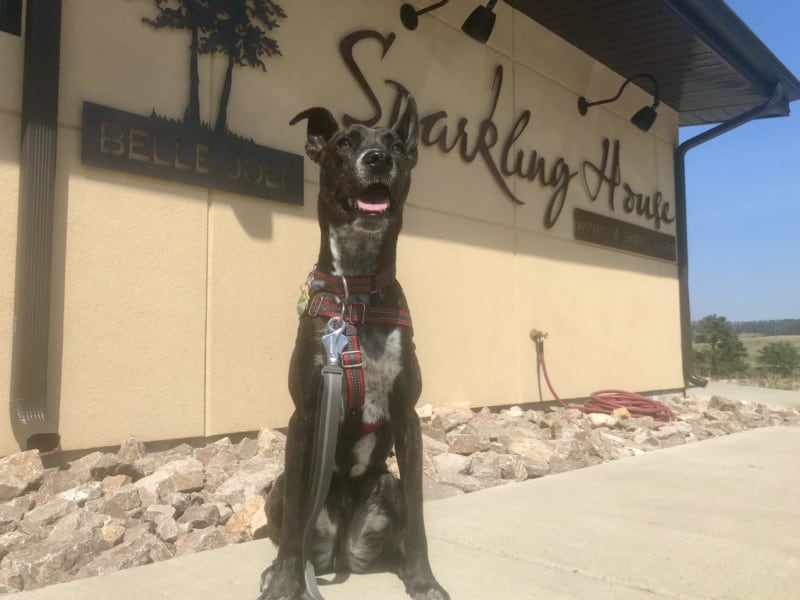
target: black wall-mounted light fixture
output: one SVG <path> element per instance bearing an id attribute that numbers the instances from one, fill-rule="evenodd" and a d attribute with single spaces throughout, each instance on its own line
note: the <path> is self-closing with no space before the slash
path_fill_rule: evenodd
<path id="1" fill-rule="evenodd" d="M 461 29 L 471 37 L 482 43 L 486 43 L 491 35 L 496 19 L 493 9 L 497 3 L 497 0 L 489 0 L 486 6 L 478 6 L 466 19 Z M 401 21 L 406 28 L 413 31 L 417 28 L 420 15 L 433 11 L 447 4 L 450 0 L 442 0 L 418 10 L 410 4 L 406 3 L 402 5 L 400 11 Z"/>
<path id="2" fill-rule="evenodd" d="M 614 97 L 598 101 L 590 102 L 583 96 L 579 97 L 578 102 L 578 110 L 581 115 L 585 115 L 589 107 L 608 103 L 616 101 L 621 95 L 628 84 L 633 80 L 639 78 L 645 78 L 652 82 L 654 87 L 654 101 L 652 105 L 643 107 L 632 116 L 630 121 L 642 131 L 648 131 L 653 124 L 657 116 L 656 108 L 660 103 L 659 89 L 657 80 L 652 75 L 645 73 L 640 73 L 628 77 L 623 83 Z"/>
<path id="3" fill-rule="evenodd" d="M 411 4 L 406 3 L 401 6 L 400 14 L 403 25 L 409 30 L 415 30 L 418 25 L 418 16 L 437 9 L 443 6 L 449 2 L 449 0 L 442 0 L 417 11 Z"/>
<path id="4" fill-rule="evenodd" d="M 497 0 L 489 0 L 486 6 L 479 6 L 471 13 L 462 26 L 462 31 L 466 33 L 474 39 L 482 43 L 486 43 L 491 35 L 495 22 L 496 16 L 492 9 L 496 6 Z"/>

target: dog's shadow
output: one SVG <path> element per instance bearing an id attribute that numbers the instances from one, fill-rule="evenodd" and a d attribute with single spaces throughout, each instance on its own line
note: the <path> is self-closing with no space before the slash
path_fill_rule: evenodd
<path id="1" fill-rule="evenodd" d="M 345 582 L 351 577 L 352 573 L 347 571 L 336 573 L 332 571 L 326 571 L 316 575 L 317 585 L 321 587 L 340 584 Z M 397 565 L 387 561 L 378 561 L 363 572 L 358 574 L 364 575 L 382 573 L 392 573 L 403 579 L 398 569 Z"/>

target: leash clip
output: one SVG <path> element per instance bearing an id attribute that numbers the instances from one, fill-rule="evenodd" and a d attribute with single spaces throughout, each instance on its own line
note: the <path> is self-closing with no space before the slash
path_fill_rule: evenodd
<path id="1" fill-rule="evenodd" d="M 340 317 L 333 317 L 327 322 L 328 333 L 321 336 L 321 341 L 325 349 L 327 357 L 327 364 L 332 365 L 340 365 L 342 352 L 348 343 L 347 337 L 343 335 L 346 327 L 346 323 L 344 319 Z"/>

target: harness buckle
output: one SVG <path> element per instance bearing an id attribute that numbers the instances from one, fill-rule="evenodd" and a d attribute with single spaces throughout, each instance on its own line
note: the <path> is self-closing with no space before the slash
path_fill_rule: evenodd
<path id="1" fill-rule="evenodd" d="M 343 315 L 344 319 L 354 325 L 362 324 L 365 322 L 366 314 L 366 303 L 348 303 L 346 306 L 346 311 L 343 311 Z M 353 309 L 356 307 L 360 307 L 361 312 L 359 320 L 358 316 L 358 311 Z"/>
<path id="2" fill-rule="evenodd" d="M 341 366 L 346 369 L 361 367 L 363 366 L 363 361 L 361 353 L 361 350 L 350 350 L 341 352 Z M 347 357 L 352 355 L 357 362 L 349 363 Z"/>

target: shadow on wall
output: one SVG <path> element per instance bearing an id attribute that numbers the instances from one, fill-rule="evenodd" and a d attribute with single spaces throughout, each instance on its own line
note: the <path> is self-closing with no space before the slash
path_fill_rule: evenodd
<path id="1" fill-rule="evenodd" d="M 415 198 L 425 198 L 425 191 L 413 183 L 406 211 L 403 235 L 443 240 L 474 247 L 484 247 L 497 251 L 531 255 L 563 262 L 602 266 L 615 268 L 649 274 L 662 274 L 671 263 L 591 245 L 579 243 L 562 235 L 525 232 L 509 226 L 477 220 L 428 208 Z M 152 201 L 171 202 L 178 198 L 196 202 L 206 202 L 211 212 L 220 206 L 232 211 L 243 231 L 254 240 L 265 241 L 274 237 L 274 215 L 284 215 L 316 221 L 316 205 L 317 181 L 306 176 L 304 183 L 304 205 L 300 206 L 228 192 L 203 188 L 75 164 L 72 168 L 82 177 L 111 186 L 129 186 L 150 192 Z M 496 196 L 480 199 L 488 203 L 506 203 L 510 202 L 499 187 Z M 306 168 L 315 175 L 318 166 L 306 160 Z M 572 209 L 568 200 L 564 211 L 567 223 L 573 216 L 565 214 Z M 436 150 L 422 148 L 420 161 L 424 161 L 426 154 Z M 312 224 L 313 245 L 317 244 L 317 228 Z M 67 188 L 65 175 L 60 178 L 62 191 Z M 528 240 L 525 244 L 514 239 L 524 235 Z M 486 229 L 487 235 L 476 234 L 476 230 Z M 575 247 L 565 252 L 566 243 Z M 453 155 L 444 160 L 460 160 Z M 523 210 L 514 204 L 513 211 Z"/>
<path id="2" fill-rule="evenodd" d="M 207 222 L 213 225 L 216 207 L 232 210 L 244 232 L 256 241 L 275 239 L 275 214 L 315 219 L 316 165 L 302 157 L 261 146 L 228 128 L 230 98 L 240 99 L 248 90 L 234 80 L 235 66 L 250 74 L 262 70 L 270 81 L 275 58 L 283 54 L 277 39 L 290 32 L 280 26 L 294 21 L 275 0 L 230 3 L 217 0 L 200 3 L 178 0 L 179 11 L 167 3 L 154 2 L 136 17 L 148 31 L 182 40 L 186 53 L 178 56 L 185 77 L 186 103 L 182 114 L 165 115 L 155 105 L 150 115 L 137 115 L 84 102 L 83 147 L 80 153 L 84 164 L 71 167 L 82 176 L 113 185 L 135 186 L 164 196 L 164 203 L 179 197 L 206 203 L 210 212 Z M 461 217 L 454 204 L 447 214 L 424 205 L 425 193 L 413 185 L 405 234 L 438 239 L 510 253 L 541 255 L 555 260 L 604 265 L 614 261 L 620 269 L 662 274 L 664 264 L 633 256 L 619 260 L 595 248 L 555 253 L 551 248 L 564 246 L 548 240 L 572 240 L 569 223 L 573 203 L 566 194 L 580 187 L 577 165 L 569 165 L 561 158 L 546 163 L 532 154 L 523 174 L 522 158 L 512 174 L 501 176 L 502 166 L 478 164 L 490 153 L 490 145 L 513 147 L 531 118 L 530 111 L 522 111 L 505 140 L 486 141 L 488 130 L 499 136 L 494 115 L 501 92 L 504 67 L 496 65 L 492 87 L 494 96 L 487 99 L 491 109 L 483 121 L 462 119 L 450 125 L 449 141 L 444 110 L 423 116 L 421 160 L 459 161 L 457 172 L 464 169 L 487 169 L 484 175 L 495 179 L 497 194 L 484 198 L 446 182 L 435 193 L 461 194 L 465 204 L 495 204 L 505 226 L 473 220 L 474 227 L 461 226 L 470 217 Z M 541 212 L 549 229 L 563 212 L 560 223 L 546 234 L 530 234 L 531 239 L 519 244 L 517 239 L 527 235 L 511 225 L 526 218 L 520 211 L 512 188 L 527 186 L 541 187 Z M 351 54 L 354 46 L 360 40 L 378 41 L 385 55 L 396 36 L 360 29 L 342 39 L 340 49 L 353 76 L 361 73 Z M 300 103 L 292 110 L 272 110 L 269 122 L 291 133 L 293 151 L 304 147 L 305 127 L 289 127 L 289 119 L 308 105 Z M 198 63 L 201 57 L 218 57 L 224 61 L 224 77 L 217 93 L 206 87 L 212 79 Z M 217 113 L 203 116 L 200 101 L 207 89 Z M 396 104 L 389 113 L 397 114 L 405 87 L 390 81 L 397 89 Z M 106 171 L 85 165 L 105 166 L 133 174 Z M 316 226 L 308 230 L 316 247 Z M 136 174 L 165 178 L 170 181 L 153 180 Z M 553 199 L 559 201 L 553 215 Z M 296 208 L 292 203 L 306 203 Z"/>

